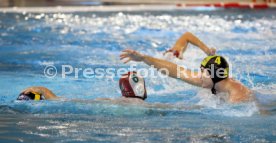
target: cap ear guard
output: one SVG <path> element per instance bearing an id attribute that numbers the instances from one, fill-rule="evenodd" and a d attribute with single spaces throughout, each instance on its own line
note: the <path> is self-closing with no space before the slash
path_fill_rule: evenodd
<path id="1" fill-rule="evenodd" d="M 41 95 L 34 92 L 32 92 L 34 95 L 34 100 L 41 100 Z"/>
<path id="2" fill-rule="evenodd" d="M 142 77 L 138 76 L 136 72 L 128 72 L 128 73 L 123 75 L 120 80 L 119 83 L 120 88 L 121 90 L 122 96 L 135 98 L 139 98 L 144 100 L 148 97 L 147 96 L 145 85 L 144 79 Z"/>
<path id="3" fill-rule="evenodd" d="M 131 74 L 130 74 L 129 78 L 130 84 L 135 94 L 135 96 L 137 96 L 143 98 L 144 98 L 146 90 L 145 89 L 145 84 L 144 79 L 140 77 L 135 73 Z"/>

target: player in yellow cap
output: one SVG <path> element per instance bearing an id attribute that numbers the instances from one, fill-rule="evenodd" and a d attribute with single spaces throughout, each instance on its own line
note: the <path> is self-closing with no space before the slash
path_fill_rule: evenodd
<path id="1" fill-rule="evenodd" d="M 140 53 L 134 50 L 128 49 L 123 51 L 120 57 L 126 63 L 130 61 L 143 62 L 150 66 L 153 65 L 156 69 L 161 69 L 166 68 L 169 72 L 169 76 L 174 78 L 178 78 L 190 84 L 201 87 L 211 89 L 213 94 L 222 93 L 228 93 L 228 101 L 232 103 L 236 103 L 249 101 L 253 99 L 252 92 L 246 87 L 241 83 L 229 77 L 229 67 L 227 61 L 221 56 L 215 55 L 215 49 L 209 48 L 201 41 L 196 36 L 189 32 L 187 32 L 180 37 L 175 44 L 173 48 L 172 48 L 165 53 L 171 52 L 177 57 L 181 59 L 183 54 L 187 48 L 188 42 L 198 47 L 205 52 L 208 56 L 202 61 L 201 66 L 201 73 L 194 72 L 188 69 L 179 66 L 171 62 L 146 55 Z M 198 75 L 200 76 L 193 76 Z"/>

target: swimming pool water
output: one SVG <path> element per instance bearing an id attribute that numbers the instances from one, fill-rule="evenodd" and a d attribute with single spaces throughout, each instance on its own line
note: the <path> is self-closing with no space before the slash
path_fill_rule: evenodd
<path id="1" fill-rule="evenodd" d="M 103 12 L 42 13 L 0 13 L 0 84 L 1 88 L 0 105 L 0 142 L 141 142 L 276 142 L 276 114 L 275 110 L 276 96 L 276 65 L 276 17 L 274 9 L 264 10 L 218 10 L 208 11 L 185 10 L 169 11 Z M 118 83 L 119 76 L 112 78 L 108 77 L 100 79 L 96 78 L 86 78 L 80 75 L 77 79 L 72 74 L 63 79 L 60 72 L 62 65 L 71 65 L 77 68 L 126 68 L 135 63 L 125 65 L 119 59 L 120 52 L 124 49 L 131 48 L 152 56 L 162 58 L 162 52 L 171 47 L 180 35 L 189 31 L 201 38 L 208 46 L 217 48 L 218 54 L 225 56 L 230 62 L 233 69 L 233 77 L 252 89 L 266 114 L 260 112 L 254 103 L 231 105 L 211 95 L 210 91 L 194 87 L 180 81 L 171 78 L 157 79 L 149 77 L 145 78 L 148 95 L 147 103 L 167 103 L 175 108 L 149 108 L 136 105 L 120 105 L 97 102 L 93 102 L 93 99 L 101 97 L 118 98 L 120 94 Z M 59 101 L 23 102 L 15 102 L 20 91 L 34 85 L 46 86 L 59 96 L 68 99 Z M 205 55 L 194 46 L 190 46 L 184 56 L 184 61 L 174 61 L 179 64 L 191 68 L 197 68 Z M 47 78 L 44 74 L 44 68 L 48 65 L 54 65 L 57 69 L 58 73 L 55 78 Z M 147 67 L 146 65 L 139 63 L 136 68 Z M 199 105 L 201 108 L 192 108 Z M 80 99 L 75 101 L 69 99 Z"/>

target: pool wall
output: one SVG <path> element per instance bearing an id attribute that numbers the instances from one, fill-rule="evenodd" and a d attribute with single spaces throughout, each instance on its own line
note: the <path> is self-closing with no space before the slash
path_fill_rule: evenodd
<path id="1" fill-rule="evenodd" d="M 275 7 L 276 5 L 276 1 L 274 0 L 199 0 L 195 1 L 189 0 L 149 0 L 151 1 L 145 0 L 92 0 L 2 0 L 0 4 L 0 7 L 35 7 L 40 6 L 38 7 L 59 6 L 90 6 L 111 5 L 142 5 L 140 4 L 146 5 L 151 4 L 174 5 L 184 7 L 199 7 L 197 6 L 203 7 L 201 6 L 208 7 L 213 7 L 234 8 L 266 8 Z"/>

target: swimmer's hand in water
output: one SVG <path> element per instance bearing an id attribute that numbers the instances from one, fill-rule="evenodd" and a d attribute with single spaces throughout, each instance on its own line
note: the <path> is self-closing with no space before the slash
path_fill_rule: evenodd
<path id="1" fill-rule="evenodd" d="M 134 50 L 128 49 L 121 51 L 124 52 L 120 55 L 120 59 L 123 60 L 125 60 L 124 63 L 128 63 L 130 61 L 135 61 L 139 62 L 143 60 L 143 55 L 140 53 Z"/>
<path id="2" fill-rule="evenodd" d="M 33 92 L 34 93 L 36 93 L 44 96 L 46 100 L 47 99 L 54 99 L 58 97 L 50 90 L 44 87 L 36 86 L 32 86 L 34 87 L 30 87 L 22 91 L 21 94 L 29 94 Z"/>
<path id="3" fill-rule="evenodd" d="M 214 48 L 210 48 L 208 54 L 210 56 L 217 54 L 216 53 L 216 49 Z"/>
<path id="4" fill-rule="evenodd" d="M 177 51 L 176 48 L 172 48 L 168 50 L 163 53 L 163 56 L 165 56 L 170 53 L 175 57 L 180 58 L 178 59 L 183 59 L 183 54 L 178 54 L 180 53 L 178 49 Z M 183 53 L 183 52 L 182 51 L 182 53 Z"/>
<path id="5" fill-rule="evenodd" d="M 182 59 L 183 59 L 183 54 L 186 50 L 188 46 L 189 43 L 198 47 L 204 52 L 208 55 L 215 55 L 216 51 L 214 48 L 210 48 L 206 45 L 197 37 L 191 33 L 190 32 L 186 32 L 177 40 L 173 47 L 164 53 L 164 55 L 169 52 L 172 52 L 177 58 Z"/>

